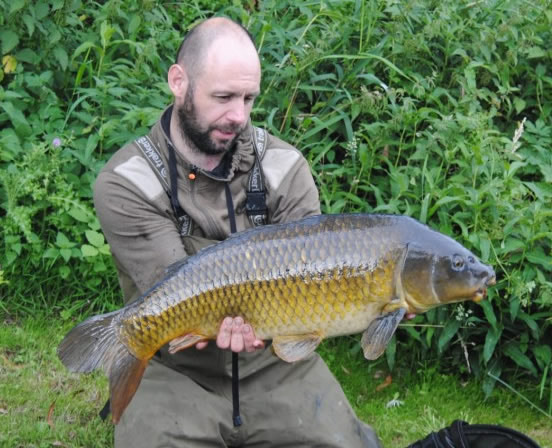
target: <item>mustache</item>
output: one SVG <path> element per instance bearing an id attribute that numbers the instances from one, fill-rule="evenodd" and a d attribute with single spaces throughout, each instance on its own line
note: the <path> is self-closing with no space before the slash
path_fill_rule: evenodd
<path id="1" fill-rule="evenodd" d="M 208 131 L 217 130 L 227 133 L 232 133 L 239 134 L 245 130 L 245 126 L 241 126 L 238 124 L 230 124 L 226 125 L 215 125 L 210 127 Z"/>

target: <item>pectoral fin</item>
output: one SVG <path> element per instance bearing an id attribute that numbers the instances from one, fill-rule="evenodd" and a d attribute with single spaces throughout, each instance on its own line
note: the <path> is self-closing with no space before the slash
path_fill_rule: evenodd
<path id="1" fill-rule="evenodd" d="M 361 342 L 365 358 L 371 360 L 377 359 L 384 352 L 386 347 L 406 312 L 405 308 L 400 308 L 396 310 L 382 315 L 374 320 L 363 334 Z"/>
<path id="2" fill-rule="evenodd" d="M 169 353 L 172 354 L 190 347 L 200 342 L 207 340 L 208 338 L 203 335 L 195 334 L 188 334 L 174 339 L 169 342 Z"/>
<path id="3" fill-rule="evenodd" d="M 272 346 L 275 353 L 278 357 L 287 362 L 294 362 L 305 358 L 313 352 L 314 352 L 324 337 L 318 333 L 309 334 L 288 336 L 276 336 L 273 340 Z"/>

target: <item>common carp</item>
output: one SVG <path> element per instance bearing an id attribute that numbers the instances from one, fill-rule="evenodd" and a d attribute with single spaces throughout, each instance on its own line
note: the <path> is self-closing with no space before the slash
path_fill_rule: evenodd
<path id="1" fill-rule="evenodd" d="M 421 313 L 439 305 L 466 300 L 480 301 L 486 294 L 487 286 L 495 283 L 495 274 L 492 268 L 482 263 L 468 250 L 452 239 L 409 217 L 390 215 L 349 214 L 312 216 L 295 222 L 263 226 L 235 234 L 224 241 L 206 248 L 169 268 L 168 275 L 135 301 L 117 311 L 92 317 L 73 328 L 59 345 L 58 355 L 69 371 L 90 372 L 102 366 L 109 378 L 112 419 L 117 422 L 136 391 L 148 362 L 160 347 L 168 343 L 171 354 L 205 340 L 214 339 L 225 316 L 242 316 L 254 329 L 257 339 L 271 339 L 274 353 L 286 362 L 293 362 L 308 356 L 327 337 L 363 332 L 361 343 L 366 359 L 375 359 L 382 354 L 405 313 Z"/>

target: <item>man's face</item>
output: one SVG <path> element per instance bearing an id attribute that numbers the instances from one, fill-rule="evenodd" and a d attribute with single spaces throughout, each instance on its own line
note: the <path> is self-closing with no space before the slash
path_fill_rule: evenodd
<path id="1" fill-rule="evenodd" d="M 221 40 L 215 42 L 207 53 L 201 74 L 189 84 L 184 100 L 181 104 L 176 104 L 180 128 L 183 136 L 192 149 L 210 155 L 223 153 L 231 149 L 240 135 L 246 128 L 254 101 L 260 90 L 260 67 L 257 56 L 252 46 L 245 45 L 245 49 L 236 48 L 237 43 Z"/>

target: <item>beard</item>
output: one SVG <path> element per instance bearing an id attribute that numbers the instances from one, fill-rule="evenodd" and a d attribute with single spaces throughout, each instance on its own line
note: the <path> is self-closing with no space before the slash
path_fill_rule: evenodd
<path id="1" fill-rule="evenodd" d="M 193 89 L 190 85 L 186 94 L 185 99 L 183 104 L 177 108 L 177 113 L 179 121 L 179 127 L 182 137 L 193 151 L 209 155 L 218 155 L 233 149 L 238 138 L 245 128 L 235 124 L 223 125 L 212 125 L 205 128 L 200 125 L 193 99 Z M 217 143 L 211 137 L 212 130 L 219 130 L 225 132 L 231 132 L 236 135 L 231 139 Z"/>

